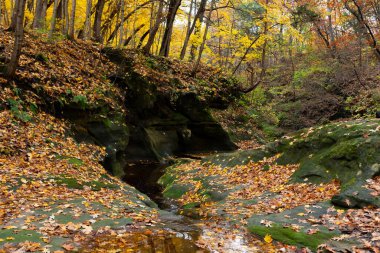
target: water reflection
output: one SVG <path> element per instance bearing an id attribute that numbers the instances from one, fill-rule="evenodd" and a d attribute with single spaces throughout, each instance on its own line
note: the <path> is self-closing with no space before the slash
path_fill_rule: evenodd
<path id="1" fill-rule="evenodd" d="M 194 239 L 191 235 L 179 233 L 173 235 L 157 234 L 147 235 L 147 233 L 129 233 L 129 234 L 106 236 L 94 238 L 90 244 L 86 246 L 87 247 L 79 252 L 113 252 L 128 253 L 132 252 L 139 253 L 206 253 L 207 251 L 198 247 L 195 243 Z"/>

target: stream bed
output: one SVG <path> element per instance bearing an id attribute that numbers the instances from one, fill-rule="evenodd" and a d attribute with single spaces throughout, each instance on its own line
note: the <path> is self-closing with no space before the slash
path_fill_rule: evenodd
<path id="1" fill-rule="evenodd" d="M 137 240 L 132 252 L 173 253 L 199 253 L 204 252 L 239 253 L 259 252 L 254 244 L 258 239 L 237 229 L 233 228 L 227 223 L 216 223 L 190 218 L 179 214 L 179 209 L 174 202 L 164 198 L 162 195 L 162 188 L 157 182 L 159 178 L 163 175 L 165 168 L 171 164 L 164 164 L 148 162 L 140 162 L 138 163 L 130 163 L 124 168 L 125 174 L 123 180 L 151 198 L 159 207 L 162 210 L 160 226 L 163 230 L 165 234 L 153 235 L 149 235 L 147 240 Z"/>
<path id="2" fill-rule="evenodd" d="M 162 197 L 162 190 L 160 186 L 157 182 L 159 178 L 163 173 L 168 164 L 162 164 L 149 161 L 142 161 L 137 163 L 129 163 L 124 169 L 125 175 L 122 179 L 127 183 L 135 187 L 135 188 L 149 197 L 157 204 L 160 209 L 165 211 L 161 218 L 161 223 L 164 227 L 162 229 L 168 233 L 156 235 L 154 234 L 148 236 L 137 233 L 133 234 L 130 239 L 132 244 L 131 248 L 133 252 L 150 253 L 193 253 L 210 252 L 199 247 L 196 243 L 202 231 L 195 224 L 197 221 L 178 214 L 178 207 L 171 201 Z"/>

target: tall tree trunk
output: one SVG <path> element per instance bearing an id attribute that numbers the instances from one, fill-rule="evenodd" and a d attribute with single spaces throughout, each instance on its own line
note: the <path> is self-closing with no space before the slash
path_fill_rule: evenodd
<path id="1" fill-rule="evenodd" d="M 195 75 L 200 63 L 204 48 L 205 48 L 206 41 L 209 27 L 211 23 L 211 19 L 212 13 L 214 8 L 215 0 L 212 0 L 211 3 L 210 9 L 207 17 L 205 30 L 203 35 L 202 42 L 200 46 L 198 56 L 196 61 L 193 67 L 192 74 L 193 75 Z"/>
<path id="2" fill-rule="evenodd" d="M 14 47 L 13 50 L 10 61 L 7 66 L 6 73 L 5 73 L 8 78 L 12 78 L 15 76 L 16 70 L 21 52 L 24 34 L 24 28 L 23 23 L 24 19 L 25 11 L 26 0 L 18 0 L 17 9 L 13 12 L 16 12 L 15 35 Z"/>
<path id="3" fill-rule="evenodd" d="M 263 80 L 266 74 L 266 67 L 267 69 L 266 62 L 267 47 L 268 41 L 266 37 L 264 40 L 263 48 L 262 46 L 262 52 L 260 66 L 261 64 L 261 70 L 259 78 L 255 83 L 251 82 L 251 84 L 249 87 L 239 89 L 244 93 L 248 93 L 256 89 Z M 264 28 L 263 35 L 266 36 L 268 32 L 268 22 L 264 22 Z M 266 0 L 266 5 L 270 4 L 269 3 L 269 0 Z M 265 11 L 265 16 L 267 16 L 267 11 Z"/>
<path id="4" fill-rule="evenodd" d="M 91 16 L 92 0 L 87 0 L 86 3 L 86 17 L 84 27 L 84 31 L 83 38 L 84 40 L 88 40 L 91 36 Z"/>
<path id="5" fill-rule="evenodd" d="M 2 7 L 3 11 L 4 15 L 3 16 L 4 25 L 5 27 L 9 25 L 9 20 L 7 7 L 4 0 L 2 1 L 3 5 L 2 4 L 3 8 Z"/>
<path id="6" fill-rule="evenodd" d="M 180 55 L 180 57 L 181 61 L 184 57 L 186 52 L 186 49 L 184 49 L 185 45 L 187 46 L 188 42 L 190 36 L 187 36 L 190 34 L 191 36 L 191 32 L 190 32 L 192 21 L 191 23 L 193 9 L 194 1 L 195 0 L 190 0 L 190 4 L 187 22 L 187 27 L 185 35 L 184 46 L 182 48 Z M 195 18 L 194 19 L 195 21 Z"/>
<path id="7" fill-rule="evenodd" d="M 147 44 L 143 47 L 143 51 L 146 53 L 149 53 L 154 42 L 155 37 L 162 21 L 163 7 L 164 7 L 163 0 L 160 0 L 158 8 L 154 25 L 150 31 L 149 34 L 149 36 Z"/>
<path id="8" fill-rule="evenodd" d="M 164 35 L 162 41 L 160 51 L 160 55 L 166 57 L 169 55 L 171 38 L 176 14 L 181 4 L 181 0 L 170 0 L 169 5 L 169 10 L 167 15 L 165 31 L 164 30 Z"/>
<path id="9" fill-rule="evenodd" d="M 120 7 L 120 23 L 121 23 L 119 31 L 119 42 L 118 44 L 121 48 L 122 44 L 122 43 L 124 35 L 123 32 L 124 34 L 124 24 L 125 6 L 124 0 L 121 0 Z"/>
<path id="10" fill-rule="evenodd" d="M 43 9 L 44 0 L 37 0 L 36 5 L 34 18 L 32 28 L 35 29 L 41 29 L 43 25 L 42 15 Z"/>
<path id="11" fill-rule="evenodd" d="M 195 24 L 194 35 L 196 36 L 200 36 L 201 31 L 201 27 L 203 22 L 205 11 L 204 9 L 200 14 L 199 18 L 198 19 L 199 27 L 195 25 L 197 24 L 195 22 L 194 26 Z M 197 46 L 193 44 L 191 45 L 190 54 L 190 61 L 194 61 L 196 56 Z M 201 3 L 202 5 L 202 2 Z"/>
<path id="12" fill-rule="evenodd" d="M 65 23 L 64 21 L 63 32 L 63 34 L 67 37 L 69 37 L 69 12 L 68 8 L 69 0 L 64 0 L 63 9 Z"/>
<path id="13" fill-rule="evenodd" d="M 46 29 L 46 17 L 48 6 L 48 0 L 43 0 L 42 8 L 41 19 L 42 23 L 41 28 Z"/>
<path id="14" fill-rule="evenodd" d="M 22 2 L 18 0 L 16 0 L 12 11 L 12 17 L 10 27 L 7 29 L 10 31 L 15 31 L 16 29 L 17 21 L 17 17 L 20 3 Z M 13 2 L 12 0 L 11 2 Z"/>
<path id="15" fill-rule="evenodd" d="M 103 40 L 101 32 L 101 24 L 103 12 L 105 4 L 105 0 L 98 0 L 96 7 L 95 14 L 94 23 L 93 28 L 94 40 L 102 44 Z"/>
<path id="16" fill-rule="evenodd" d="M 3 11 L 3 0 L 0 0 L 0 26 L 2 24 L 3 14 L 2 15 Z"/>
<path id="17" fill-rule="evenodd" d="M 194 18 L 193 22 L 187 31 L 183 46 L 181 50 L 180 58 L 181 60 L 185 58 L 187 48 L 191 35 L 193 32 L 195 28 L 197 22 L 201 23 L 202 20 L 205 12 L 205 8 L 206 6 L 207 0 L 201 0 L 199 8 Z"/>
<path id="18" fill-rule="evenodd" d="M 50 28 L 48 38 L 51 39 L 52 39 L 55 29 L 57 17 L 57 13 L 60 0 L 54 0 L 53 15 L 52 13 Z"/>
<path id="19" fill-rule="evenodd" d="M 71 39 L 75 39 L 75 18 L 76 4 L 76 0 L 72 0 L 71 11 L 70 19 L 69 36 Z"/>

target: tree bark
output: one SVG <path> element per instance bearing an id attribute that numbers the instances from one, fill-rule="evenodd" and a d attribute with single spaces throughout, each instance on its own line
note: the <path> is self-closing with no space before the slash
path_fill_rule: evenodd
<path id="1" fill-rule="evenodd" d="M 183 46 L 181 50 L 180 59 L 183 60 L 186 54 L 187 47 L 191 36 L 195 28 L 197 20 L 200 24 L 202 20 L 205 12 L 205 8 L 206 6 L 207 0 L 201 0 L 199 8 L 195 16 L 193 22 L 187 31 Z"/>
<path id="2" fill-rule="evenodd" d="M 0 0 L 0 26 L 2 23 L 3 13 L 2 15 L 3 11 L 3 7 L 2 9 L 3 5 L 3 0 Z"/>
<path id="3" fill-rule="evenodd" d="M 69 38 L 74 39 L 75 39 L 75 18 L 76 4 L 76 0 L 72 0 L 71 10 L 70 19 L 69 34 Z"/>
<path id="4" fill-rule="evenodd" d="M 120 20 L 119 37 L 119 42 L 118 44 L 120 48 L 122 45 L 122 43 L 124 35 L 124 24 L 125 20 L 124 22 L 125 10 L 125 5 L 124 0 L 121 0 L 120 7 Z"/>
<path id="5" fill-rule="evenodd" d="M 166 57 L 170 56 L 169 55 L 171 38 L 176 14 L 181 4 L 181 0 L 170 0 L 169 5 L 169 9 L 166 20 L 166 25 L 161 45 L 160 51 L 159 55 Z"/>
<path id="6" fill-rule="evenodd" d="M 102 43 L 103 41 L 102 35 L 101 32 L 101 24 L 103 12 L 105 4 L 105 0 L 98 0 L 96 7 L 95 14 L 93 29 L 94 39 L 97 42 Z"/>
<path id="7" fill-rule="evenodd" d="M 26 0 L 18 0 L 17 8 L 15 11 L 16 15 L 15 28 L 15 37 L 14 46 L 10 61 L 7 66 L 6 73 L 5 73 L 8 78 L 12 78 L 15 76 L 16 70 L 18 64 L 22 46 L 24 34 L 24 28 L 23 23 L 24 19 L 25 11 Z"/>
<path id="8" fill-rule="evenodd" d="M 150 30 L 147 44 L 143 47 L 143 51 L 146 53 L 149 53 L 154 42 L 155 37 L 162 21 L 162 16 L 164 4 L 163 5 L 163 0 L 160 0 L 156 16 L 156 19 L 153 28 Z"/>
<path id="9" fill-rule="evenodd" d="M 203 51 L 205 47 L 208 31 L 209 27 L 211 23 L 211 17 L 215 2 L 215 0 L 212 0 L 211 3 L 211 7 L 210 9 L 207 17 L 205 30 L 203 36 L 198 55 L 197 59 L 192 71 L 192 75 L 195 75 L 200 63 Z"/>
<path id="10" fill-rule="evenodd" d="M 60 0 L 54 0 L 53 15 L 52 13 L 50 28 L 48 38 L 51 39 L 52 39 L 55 29 L 57 17 L 57 12 Z"/>
<path id="11" fill-rule="evenodd" d="M 43 25 L 42 15 L 43 9 L 44 0 L 37 0 L 36 5 L 34 18 L 32 28 L 35 29 L 41 29 Z"/>
<path id="12" fill-rule="evenodd" d="M 67 37 L 69 37 L 69 16 L 68 5 L 69 0 L 64 0 L 63 6 L 64 20 L 65 20 L 63 28 L 63 34 Z"/>
<path id="13" fill-rule="evenodd" d="M 91 16 L 92 0 L 87 0 L 86 3 L 86 17 L 85 21 L 84 30 L 83 38 L 84 40 L 88 40 L 90 38 L 91 34 Z"/>
<path id="14" fill-rule="evenodd" d="M 15 2 L 15 4 L 12 11 L 12 15 L 10 27 L 7 29 L 10 31 L 15 31 L 16 29 L 17 21 L 17 17 L 19 9 L 20 2 L 21 1 L 17 0 Z"/>

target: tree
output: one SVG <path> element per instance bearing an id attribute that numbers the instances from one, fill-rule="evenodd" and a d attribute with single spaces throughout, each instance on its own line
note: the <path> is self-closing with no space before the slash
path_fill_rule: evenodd
<path id="1" fill-rule="evenodd" d="M 149 36 L 148 41 L 144 47 L 143 46 L 143 50 L 145 53 L 149 53 L 154 42 L 155 37 L 163 20 L 162 15 L 163 17 L 163 12 L 164 2 L 163 0 L 159 0 L 159 4 L 157 12 L 156 17 L 154 24 L 149 33 Z"/>
<path id="2" fill-rule="evenodd" d="M 373 50 L 375 55 L 378 60 L 379 62 L 380 60 L 380 47 L 378 43 L 377 39 L 373 30 L 367 21 L 364 15 L 363 11 L 363 7 L 362 3 L 356 0 L 344 0 L 344 5 L 347 10 L 355 17 L 358 23 L 358 25 L 362 33 L 365 37 Z"/>
<path id="3" fill-rule="evenodd" d="M 166 25 L 161 45 L 160 52 L 159 54 L 162 56 L 168 57 L 169 55 L 171 38 L 173 30 L 173 27 L 177 11 L 181 4 L 181 0 L 170 0 L 168 9 L 168 13 L 166 19 Z"/>
<path id="4" fill-rule="evenodd" d="M 74 39 L 75 37 L 75 18 L 76 4 L 76 0 L 72 0 L 71 11 L 70 17 L 69 34 L 69 38 Z"/>
<path id="5" fill-rule="evenodd" d="M 86 15 L 84 27 L 83 32 L 83 38 L 84 40 L 88 40 L 90 38 L 91 34 L 91 21 L 90 23 L 91 16 L 92 0 L 87 0 L 86 3 Z"/>
<path id="6" fill-rule="evenodd" d="M 15 75 L 18 64 L 22 46 L 24 35 L 24 23 L 23 25 L 24 20 L 26 1 L 27 0 L 18 0 L 17 9 L 14 10 L 15 14 L 16 14 L 15 23 L 15 33 L 14 38 L 15 38 L 13 50 L 11 56 L 10 62 L 8 64 L 6 68 L 6 73 L 5 73 L 8 78 L 13 78 Z"/>
<path id="7" fill-rule="evenodd" d="M 32 29 L 38 29 L 42 28 L 43 24 L 42 15 L 43 8 L 43 4 L 44 0 L 37 0 L 36 5 L 34 18 L 32 27 L 34 28 Z"/>
<path id="8" fill-rule="evenodd" d="M 60 2 L 60 0 L 54 0 L 53 13 L 51 19 L 50 28 L 48 37 L 50 38 L 48 39 L 52 39 L 52 38 L 55 30 L 57 18 L 58 7 Z"/>
<path id="9" fill-rule="evenodd" d="M 201 23 L 202 20 L 205 12 L 205 8 L 206 6 L 207 0 L 201 0 L 200 5 L 192 23 L 191 26 L 189 24 L 188 28 L 184 42 L 184 43 L 181 50 L 180 59 L 184 59 L 191 34 L 192 34 L 196 26 L 197 22 L 200 23 Z M 191 6 L 190 9 L 191 11 Z"/>
<path id="10" fill-rule="evenodd" d="M 94 40 L 102 44 L 103 40 L 101 32 L 101 24 L 103 13 L 104 8 L 105 4 L 105 0 L 98 0 L 98 1 L 95 8 L 95 15 L 93 28 L 93 32 Z"/>
<path id="11" fill-rule="evenodd" d="M 195 75 L 200 63 L 203 51 L 205 47 L 207 37 L 209 28 L 211 23 L 211 16 L 214 8 L 215 0 L 212 0 L 211 3 L 210 10 L 209 10 L 206 22 L 206 25 L 202 41 L 199 51 L 197 59 L 195 63 L 192 71 L 192 75 Z"/>

